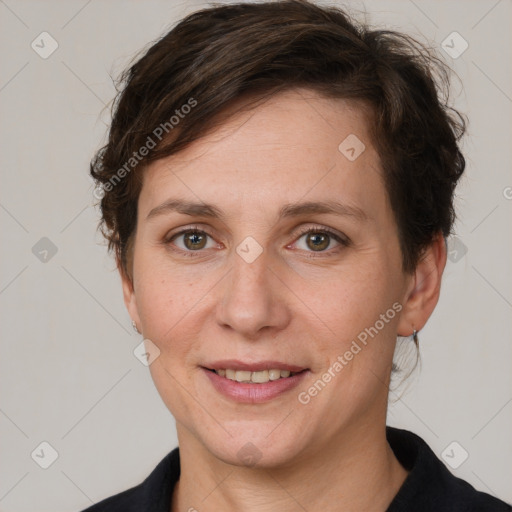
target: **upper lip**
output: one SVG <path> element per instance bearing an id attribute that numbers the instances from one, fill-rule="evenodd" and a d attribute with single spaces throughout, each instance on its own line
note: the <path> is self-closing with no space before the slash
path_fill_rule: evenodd
<path id="1" fill-rule="evenodd" d="M 221 360 L 206 364 L 204 367 L 211 370 L 228 369 L 239 371 L 253 371 L 253 372 L 273 369 L 286 370 L 293 372 L 299 372 L 307 368 L 276 361 L 272 361 L 268 360 L 248 363 L 232 359 L 230 360 Z"/>

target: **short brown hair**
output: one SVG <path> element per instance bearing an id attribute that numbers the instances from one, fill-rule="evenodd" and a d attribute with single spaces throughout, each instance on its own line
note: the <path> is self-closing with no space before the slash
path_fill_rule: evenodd
<path id="1" fill-rule="evenodd" d="M 107 144 L 97 152 L 90 165 L 91 175 L 105 191 L 101 201 L 101 229 L 108 242 L 109 250 L 115 249 L 117 265 L 125 275 L 131 276 L 127 258 L 137 221 L 137 203 L 142 184 L 141 174 L 145 164 L 177 152 L 205 133 L 229 102 L 245 94 L 266 95 L 297 87 L 307 87 L 327 97 L 361 101 L 370 106 L 373 114 L 372 137 L 381 159 L 386 187 L 398 228 L 404 271 L 413 271 L 423 251 L 440 232 L 446 237 L 450 234 L 455 216 L 453 205 L 454 188 L 466 165 L 457 143 L 465 130 L 465 118 L 446 104 L 450 70 L 434 53 L 410 37 L 393 31 L 373 30 L 352 20 L 339 8 L 318 6 L 306 0 L 285 0 L 276 2 L 231 4 L 203 9 L 188 16 L 148 49 L 145 54 L 121 75 Z"/>

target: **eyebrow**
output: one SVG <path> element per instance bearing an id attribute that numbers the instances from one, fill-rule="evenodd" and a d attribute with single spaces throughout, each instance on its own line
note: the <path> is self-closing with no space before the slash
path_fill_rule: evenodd
<path id="1" fill-rule="evenodd" d="M 279 219 L 296 217 L 308 214 L 332 214 L 340 216 L 347 216 L 352 217 L 360 221 L 366 221 L 369 217 L 363 210 L 357 207 L 343 204 L 336 201 L 330 201 L 314 202 L 310 201 L 301 203 L 291 203 L 283 205 L 278 214 Z M 177 199 L 169 199 L 151 210 L 146 218 L 147 221 L 162 215 L 176 212 L 184 215 L 224 219 L 226 216 L 222 210 L 214 205 L 206 203 L 200 203 Z"/>

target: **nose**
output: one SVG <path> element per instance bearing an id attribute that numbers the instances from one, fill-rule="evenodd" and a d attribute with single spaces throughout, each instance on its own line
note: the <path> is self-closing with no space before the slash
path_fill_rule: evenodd
<path id="1" fill-rule="evenodd" d="M 234 252 L 231 259 L 231 270 L 225 278 L 223 287 L 219 290 L 220 296 L 216 311 L 218 325 L 224 328 L 230 328 L 245 338 L 255 340 L 262 336 L 268 336 L 287 327 L 291 317 L 289 305 L 292 293 L 283 281 L 284 276 L 280 276 L 277 264 L 273 265 L 265 250 L 254 261 L 250 262 L 244 260 L 239 254 Z"/>

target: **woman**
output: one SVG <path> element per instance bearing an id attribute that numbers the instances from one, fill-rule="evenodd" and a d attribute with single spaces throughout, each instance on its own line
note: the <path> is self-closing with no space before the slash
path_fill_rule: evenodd
<path id="1" fill-rule="evenodd" d="M 440 88 L 448 83 L 446 71 L 436 58 L 404 35 L 359 27 L 340 10 L 323 8 L 303 0 L 221 6 L 193 13 L 159 41 L 125 73 L 107 144 L 91 163 L 91 172 L 100 187 L 103 231 L 115 253 L 123 285 L 124 298 L 134 326 L 144 338 L 147 362 L 158 392 L 176 420 L 179 447 L 168 454 L 142 484 L 90 507 L 87 511 L 205 511 L 258 510 L 442 511 L 511 510 L 510 506 L 453 476 L 422 439 L 410 432 L 386 426 L 387 399 L 397 336 L 408 336 L 417 347 L 419 334 L 437 304 L 446 257 L 446 240 L 454 223 L 453 193 L 466 164 L 457 144 L 464 131 L 463 119 L 442 102 Z"/>

